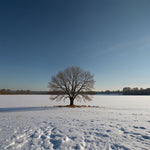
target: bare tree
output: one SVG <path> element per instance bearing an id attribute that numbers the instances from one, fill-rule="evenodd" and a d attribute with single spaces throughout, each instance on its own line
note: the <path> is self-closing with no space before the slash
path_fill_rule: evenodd
<path id="1" fill-rule="evenodd" d="M 48 86 L 50 89 L 50 91 L 57 91 L 60 93 L 62 92 L 63 94 L 59 94 L 52 97 L 50 98 L 53 100 L 58 100 L 56 101 L 64 100 L 68 98 L 69 98 L 70 102 L 70 106 L 73 106 L 74 104 L 74 100 L 86 100 L 90 101 L 92 100 L 90 96 L 85 92 L 90 91 L 94 88 L 94 84 L 95 82 L 93 78 L 93 74 L 92 76 L 91 73 L 87 71 L 85 71 L 79 67 L 68 67 L 63 71 L 59 72 L 56 76 L 52 76 L 51 80 L 48 84 Z"/>

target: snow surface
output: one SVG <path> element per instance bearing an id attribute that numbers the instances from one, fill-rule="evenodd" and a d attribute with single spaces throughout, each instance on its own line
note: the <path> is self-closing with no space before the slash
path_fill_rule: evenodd
<path id="1" fill-rule="evenodd" d="M 10 95 L 4 96 L 0 95 L 0 150 L 10 149 L 21 150 L 38 150 L 47 149 L 54 150 L 52 149 L 69 150 L 85 150 L 83 149 L 96 150 L 150 150 L 150 96 L 102 96 L 98 95 L 93 97 L 93 101 L 86 103 L 75 103 L 78 104 L 84 104 L 94 106 L 89 108 L 65 108 L 51 107 L 54 105 L 58 105 L 67 104 L 70 102 L 61 102 L 57 103 L 49 99 L 49 96 L 42 96 L 38 95 L 34 96 L 28 95 L 21 96 L 17 95 Z M 96 108 L 95 106 L 103 106 L 100 108 Z"/>

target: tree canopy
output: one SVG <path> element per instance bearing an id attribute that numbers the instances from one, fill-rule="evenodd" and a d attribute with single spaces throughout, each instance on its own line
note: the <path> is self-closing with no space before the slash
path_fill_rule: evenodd
<path id="1" fill-rule="evenodd" d="M 62 94 L 59 94 L 51 97 L 52 100 L 59 100 L 57 101 L 63 100 L 70 99 L 70 105 L 74 105 L 74 100 L 82 100 L 86 101 L 86 100 L 90 101 L 91 99 L 91 97 L 85 92 L 90 91 L 94 88 L 94 82 L 95 84 L 94 77 L 89 71 L 85 71 L 79 67 L 77 67 L 71 66 L 73 67 L 69 67 L 62 71 L 58 72 L 56 76 L 52 76 L 51 79 L 51 80 L 48 84 L 49 89 L 50 87 L 50 91 L 55 91 L 62 92 Z"/>

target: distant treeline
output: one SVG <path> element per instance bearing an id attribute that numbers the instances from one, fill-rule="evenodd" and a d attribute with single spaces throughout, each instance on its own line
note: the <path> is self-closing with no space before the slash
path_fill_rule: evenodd
<path id="1" fill-rule="evenodd" d="M 83 94 L 94 95 L 102 94 L 109 95 L 150 95 L 150 88 L 144 89 L 142 88 L 138 89 L 140 88 L 135 88 L 125 87 L 121 92 L 120 90 L 114 91 L 107 90 L 105 91 L 94 91 L 82 92 L 79 94 L 85 93 Z M 60 91 L 38 91 L 22 90 L 16 90 L 4 89 L 0 89 L 0 95 L 52 95 L 65 94 L 64 92 Z"/>
<path id="2" fill-rule="evenodd" d="M 127 87 L 123 88 L 123 93 L 122 91 L 123 95 L 150 95 L 150 88 L 145 89 L 141 88 L 140 89 L 138 88 L 134 88 Z"/>
<path id="3" fill-rule="evenodd" d="M 1 89 L 0 92 L 1 95 L 22 95 L 26 94 L 31 95 L 35 95 L 42 94 L 47 95 L 50 93 L 47 91 L 37 91 L 23 90 L 15 90 L 5 89 Z"/>
<path id="4" fill-rule="evenodd" d="M 122 95 L 122 91 L 119 90 L 115 91 L 105 90 L 107 91 L 95 91 L 95 94 L 99 94 L 110 95 Z"/>
<path id="5" fill-rule="evenodd" d="M 16 90 L 4 89 L 0 89 L 0 95 L 56 95 L 61 94 L 59 95 L 65 94 L 64 92 L 60 91 L 38 91 L 22 90 Z M 105 91 L 94 91 L 80 92 L 80 94 L 96 95 L 99 94 L 122 94 L 122 91 L 111 91 L 107 90 Z"/>
<path id="6" fill-rule="evenodd" d="M 59 95 L 64 94 L 66 94 L 64 92 L 60 91 L 37 91 L 23 90 L 16 90 L 4 89 L 0 89 L 0 95 L 56 95 L 61 94 Z M 85 93 L 88 94 L 92 95 L 97 94 L 93 91 L 89 91 Z M 83 93 L 82 91 L 81 95 Z"/>
<path id="7" fill-rule="evenodd" d="M 138 87 L 132 88 L 128 87 L 124 87 L 122 91 L 117 90 L 119 91 L 110 91 L 108 90 L 104 91 L 96 92 L 96 94 L 100 94 L 115 95 L 150 95 L 150 88 L 142 89 L 144 88 L 136 88 Z"/>

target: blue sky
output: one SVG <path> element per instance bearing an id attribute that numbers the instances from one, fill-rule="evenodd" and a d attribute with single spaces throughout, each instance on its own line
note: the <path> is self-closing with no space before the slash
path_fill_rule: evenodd
<path id="1" fill-rule="evenodd" d="M 0 88 L 20 89 L 41 90 L 47 90 L 47 85 L 52 75 L 53 75 L 69 66 L 79 66 L 95 75 L 96 82 L 95 87 L 96 90 L 112 90 L 121 89 L 126 86 L 135 87 L 141 87 L 145 88 L 150 87 L 150 71 L 149 67 L 150 63 L 150 0 L 68 0 L 14 0 L 2 0 L 0 3 Z"/>

